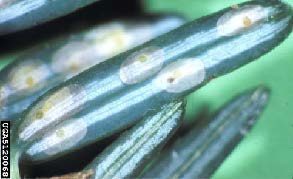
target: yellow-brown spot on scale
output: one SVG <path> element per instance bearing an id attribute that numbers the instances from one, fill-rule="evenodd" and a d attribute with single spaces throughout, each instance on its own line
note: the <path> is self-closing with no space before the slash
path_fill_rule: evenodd
<path id="1" fill-rule="evenodd" d="M 184 91 L 189 90 L 195 87 L 203 82 L 205 78 L 205 70 L 204 65 L 202 61 L 194 58 L 187 58 L 185 59 L 181 59 L 172 63 L 167 65 L 164 69 L 160 71 L 155 80 L 154 83 L 158 87 L 163 90 L 170 93 L 180 93 Z"/>
<path id="2" fill-rule="evenodd" d="M 148 56 L 144 54 L 142 54 L 138 56 L 138 61 L 142 63 L 146 62 L 148 60 Z"/>
<path id="3" fill-rule="evenodd" d="M 113 29 L 108 32 L 107 32 L 103 35 L 95 39 L 96 43 L 96 44 L 99 49 L 106 49 L 102 52 L 100 52 L 106 56 L 106 57 L 110 57 L 116 54 L 121 52 L 126 48 L 127 44 L 127 38 L 125 33 L 123 29 Z"/>
<path id="4" fill-rule="evenodd" d="M 177 70 L 173 72 L 171 78 L 170 76 L 167 80 L 168 83 L 173 83 L 176 79 L 181 77 L 182 75 L 182 73 L 178 70 Z"/>
<path id="5" fill-rule="evenodd" d="M 14 68 L 10 73 L 9 71 L 8 77 L 9 89 L 10 87 L 12 91 L 17 92 L 24 90 L 29 90 L 33 92 L 34 91 L 40 88 L 45 82 L 51 74 L 51 73 L 46 64 L 37 59 L 25 59 L 24 61 L 14 67 Z"/>
<path id="6" fill-rule="evenodd" d="M 259 5 L 242 5 L 244 6 L 239 6 L 239 8 L 237 9 L 233 9 L 233 8 L 229 11 L 223 14 L 219 19 L 217 23 L 217 30 L 219 35 L 222 36 L 230 36 L 242 33 L 252 27 L 253 25 L 266 20 L 269 19 L 269 12 L 268 8 L 265 8 Z"/>
<path id="7" fill-rule="evenodd" d="M 251 19 L 247 16 L 246 15 L 243 19 L 243 23 L 244 27 L 249 27 L 253 24 L 252 23 Z"/>
<path id="8" fill-rule="evenodd" d="M 35 81 L 34 81 L 33 77 L 29 76 L 26 80 L 26 83 L 28 87 L 33 87 L 35 85 Z"/>
<path id="9" fill-rule="evenodd" d="M 122 49 L 123 49 L 124 45 L 125 47 L 125 42 L 124 33 L 122 31 L 119 31 L 115 32 L 114 36 L 116 44 L 117 44 L 117 49 L 118 51 Z"/>
<path id="10" fill-rule="evenodd" d="M 126 84 L 135 84 L 143 81 L 155 74 L 159 72 L 163 65 L 165 57 L 164 52 L 164 51 L 159 49 L 155 47 L 148 47 L 131 54 L 121 65 L 120 71 L 119 73 L 121 81 Z"/>
<path id="11" fill-rule="evenodd" d="M 79 66 L 76 62 L 72 62 L 70 65 L 70 70 L 73 71 L 78 71 L 79 70 Z"/>
<path id="12" fill-rule="evenodd" d="M 54 105 L 50 102 L 45 102 L 42 108 L 43 113 L 44 112 L 48 112 L 53 106 Z"/>
<path id="13" fill-rule="evenodd" d="M 36 120 L 41 119 L 44 117 L 44 112 L 42 111 L 37 111 L 35 115 L 36 118 L 34 119 L 38 119 Z"/>
<path id="14" fill-rule="evenodd" d="M 56 136 L 60 138 L 63 138 L 65 135 L 65 131 L 63 129 L 60 129 L 56 130 Z"/>
<path id="15" fill-rule="evenodd" d="M 35 116 L 35 120 L 37 120 L 42 119 L 45 115 L 53 106 L 54 105 L 50 102 L 46 102 L 36 111 Z"/>
<path id="16" fill-rule="evenodd" d="M 168 84 L 169 83 L 172 83 L 176 80 L 172 77 L 171 77 L 167 79 Z"/>

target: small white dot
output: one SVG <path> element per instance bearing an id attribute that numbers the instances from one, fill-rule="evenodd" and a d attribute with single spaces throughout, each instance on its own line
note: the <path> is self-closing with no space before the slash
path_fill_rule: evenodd
<path id="1" fill-rule="evenodd" d="M 56 52 L 53 56 L 52 59 L 52 68 L 54 71 L 58 73 L 69 74 L 69 75 L 74 74 L 74 75 L 79 73 L 91 66 L 96 59 L 94 55 L 94 49 L 91 45 L 84 42 L 80 42 L 76 41 L 77 42 L 71 42 L 65 45 L 58 50 Z"/>
<path id="2" fill-rule="evenodd" d="M 188 59 L 181 59 L 177 61 L 170 64 L 161 71 L 158 75 L 154 81 L 156 86 L 165 90 L 168 92 L 173 93 L 179 93 L 184 91 L 189 90 L 203 82 L 205 78 L 205 69 L 204 65 L 202 61 L 197 59 L 190 58 Z"/>
<path id="3" fill-rule="evenodd" d="M 131 55 L 121 64 L 120 73 L 120 78 L 123 83 L 128 84 L 135 84 L 145 80 L 155 74 L 159 72 L 160 68 L 161 69 L 164 62 L 164 51 L 154 47 L 148 47 Z"/>
<path id="4" fill-rule="evenodd" d="M 131 44 L 130 39 L 130 35 L 126 32 L 126 28 L 124 24 L 116 22 L 111 23 L 101 26 L 99 26 L 90 31 L 85 37 L 85 42 L 89 42 L 94 48 L 94 53 L 98 56 L 104 60 L 114 56 L 126 50 Z"/>
<path id="5" fill-rule="evenodd" d="M 48 67 L 48 66 L 44 64 L 38 60 L 34 59 L 30 60 L 28 60 L 24 62 L 17 65 L 8 75 L 9 83 L 13 90 L 17 91 L 26 90 L 34 90 L 38 87 L 40 87 L 45 84 L 46 80 L 47 79 L 51 76 L 51 72 Z"/>
<path id="6" fill-rule="evenodd" d="M 44 152 L 48 155 L 54 155 L 60 152 L 75 146 L 77 144 L 86 136 L 87 132 L 87 125 L 83 120 L 82 118 L 78 119 L 73 119 L 68 123 L 66 123 L 52 127 L 50 132 L 47 132 L 42 139 L 41 137 L 39 142 L 37 142 L 28 149 L 27 152 L 30 155 L 34 155 L 38 153 Z"/>

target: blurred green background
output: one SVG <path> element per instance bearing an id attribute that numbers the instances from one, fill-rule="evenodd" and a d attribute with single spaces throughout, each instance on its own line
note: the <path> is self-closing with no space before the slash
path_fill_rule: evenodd
<path id="1" fill-rule="evenodd" d="M 208 105 L 212 113 L 238 93 L 261 84 L 263 84 L 271 88 L 272 94 L 270 102 L 268 107 L 253 130 L 228 158 L 212 178 L 217 179 L 293 179 L 293 82 L 292 78 L 293 68 L 293 34 L 286 41 L 274 50 L 257 61 L 250 64 L 230 74 L 217 79 L 188 97 L 187 119 L 194 119 L 203 105 Z M 148 12 L 177 12 L 186 16 L 191 20 L 243 1 L 239 0 L 224 0 L 226 1 L 214 0 L 145 0 L 145 5 Z M 0 55 L 0 67 L 2 67 L 17 56 L 21 51 Z M 287 2 L 293 5 L 293 0 L 287 0 Z"/>

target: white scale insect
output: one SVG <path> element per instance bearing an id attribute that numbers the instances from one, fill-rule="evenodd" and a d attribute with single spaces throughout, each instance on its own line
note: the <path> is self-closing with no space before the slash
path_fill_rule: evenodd
<path id="1" fill-rule="evenodd" d="M 224 36 L 231 36 L 241 32 L 249 28 L 253 25 L 266 19 L 267 19 L 269 10 L 262 7 L 258 5 L 247 5 L 240 8 L 237 6 L 233 6 L 231 11 L 226 13 L 221 17 L 219 19 L 217 23 L 217 28 L 219 35 Z"/>

